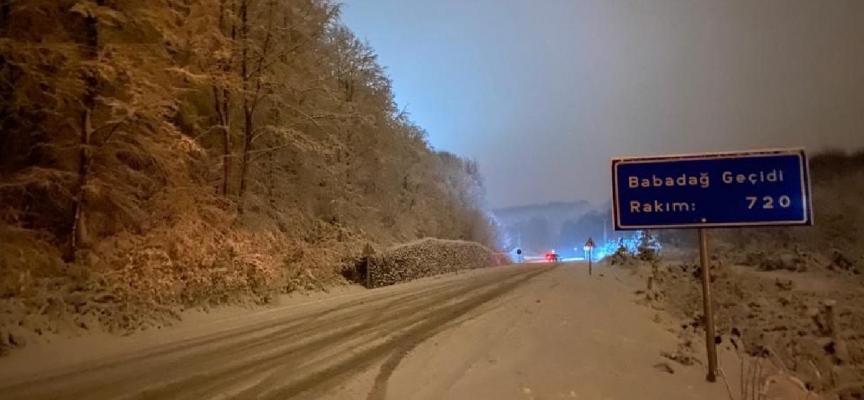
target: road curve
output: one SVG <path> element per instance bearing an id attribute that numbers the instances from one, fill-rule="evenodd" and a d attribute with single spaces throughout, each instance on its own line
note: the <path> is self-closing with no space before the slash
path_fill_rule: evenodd
<path id="1" fill-rule="evenodd" d="M 388 380 L 402 358 L 418 345 L 453 326 L 453 322 L 473 312 L 479 312 L 478 307 L 553 269 L 551 265 L 520 265 L 425 281 L 407 290 L 376 290 L 325 304 L 271 313 L 263 320 L 241 319 L 214 332 L 94 360 L 71 364 L 58 369 L 36 373 L 0 375 L 0 394 L 3 399 L 191 399 L 315 399 L 374 366 L 374 384 L 365 396 L 368 400 L 380 400 L 386 397 Z M 14 361 L 0 359 L 0 365 Z"/>

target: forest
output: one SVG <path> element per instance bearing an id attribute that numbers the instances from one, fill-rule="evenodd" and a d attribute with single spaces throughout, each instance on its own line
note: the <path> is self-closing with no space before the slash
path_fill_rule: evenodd
<path id="1" fill-rule="evenodd" d="M 485 207 L 483 183 L 477 163 L 430 147 L 425 133 L 395 101 L 392 84 L 373 49 L 340 21 L 340 5 L 327 0 L 0 0 L 0 309 L 5 318 L 0 325 L 53 330 L 59 320 L 80 327 L 133 328 L 170 319 L 179 307 L 222 304 L 244 299 L 267 303 L 275 294 L 323 287 L 338 278 L 339 264 L 359 254 L 363 246 L 383 247 L 427 237 L 472 241 L 496 246 L 496 226 Z"/>

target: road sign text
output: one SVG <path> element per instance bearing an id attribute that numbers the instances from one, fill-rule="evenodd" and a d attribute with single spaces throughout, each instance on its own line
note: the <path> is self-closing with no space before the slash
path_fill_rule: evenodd
<path id="1" fill-rule="evenodd" d="M 613 177 L 613 208 L 616 229 L 689 228 L 783 225 L 811 225 L 811 213 L 807 159 L 802 149 L 734 153 L 725 153 L 677 156 L 616 159 L 612 161 Z"/>

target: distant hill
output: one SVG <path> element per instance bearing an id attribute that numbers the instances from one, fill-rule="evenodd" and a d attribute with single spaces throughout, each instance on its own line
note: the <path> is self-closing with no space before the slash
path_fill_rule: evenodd
<path id="1" fill-rule="evenodd" d="M 552 202 L 540 204 L 535 204 L 501 208 L 493 210 L 494 215 L 500 220 L 505 223 L 514 223 L 520 221 L 528 220 L 536 216 L 544 216 L 548 218 L 561 220 L 572 218 L 577 218 L 595 209 L 588 201 L 578 201 L 576 202 Z"/>
<path id="2" fill-rule="evenodd" d="M 555 249 L 559 251 L 559 237 L 565 224 L 580 220 L 585 216 L 600 209 L 585 200 L 576 202 L 554 202 L 510 207 L 493 210 L 495 216 L 504 228 L 512 244 L 522 247 L 529 252 L 538 253 Z"/>

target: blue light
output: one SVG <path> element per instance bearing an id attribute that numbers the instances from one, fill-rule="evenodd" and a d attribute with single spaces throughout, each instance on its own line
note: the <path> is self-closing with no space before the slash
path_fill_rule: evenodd
<path id="1" fill-rule="evenodd" d="M 636 231 L 630 238 L 621 238 L 617 240 L 609 240 L 604 243 L 599 243 L 597 247 L 593 250 L 592 256 L 594 259 L 601 260 L 616 253 L 620 247 L 624 247 L 626 251 L 632 254 L 637 254 L 641 239 L 643 235 L 643 231 Z M 658 251 L 659 249 L 659 244 L 656 244 Z"/>

